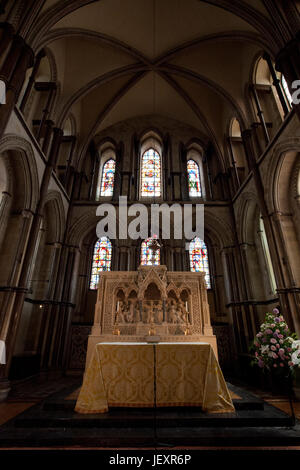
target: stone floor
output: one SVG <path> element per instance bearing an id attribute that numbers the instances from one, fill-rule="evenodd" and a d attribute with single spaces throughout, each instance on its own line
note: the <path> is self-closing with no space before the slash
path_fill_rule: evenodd
<path id="1" fill-rule="evenodd" d="M 47 374 L 14 384 L 13 390 L 7 402 L 0 404 L 0 450 L 19 449 L 99 449 L 154 448 L 195 449 L 275 449 L 286 448 L 296 450 L 300 449 L 300 424 L 291 427 L 291 412 L 289 402 L 285 397 L 273 396 L 264 392 L 243 387 L 228 383 L 236 410 L 236 414 L 208 415 L 197 409 L 159 409 L 155 412 L 150 409 L 113 409 L 108 413 L 100 415 L 81 415 L 73 411 L 81 381 L 81 377 L 64 377 Z M 300 402 L 293 404 L 297 418 L 300 419 Z"/>

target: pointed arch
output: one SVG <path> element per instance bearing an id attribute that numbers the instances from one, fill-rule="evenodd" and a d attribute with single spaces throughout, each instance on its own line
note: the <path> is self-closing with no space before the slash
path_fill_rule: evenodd
<path id="1" fill-rule="evenodd" d="M 187 162 L 188 183 L 189 191 L 189 196 L 192 197 L 202 197 L 203 191 L 202 193 L 202 188 L 200 176 L 200 171 L 198 163 L 193 159 L 189 159 Z"/>
<path id="2" fill-rule="evenodd" d="M 116 164 L 115 159 L 111 158 L 109 158 L 103 165 L 102 170 L 100 187 L 99 188 L 100 192 L 100 196 L 111 196 L 113 195 L 114 185 L 114 180 Z"/>
<path id="3" fill-rule="evenodd" d="M 94 246 L 92 265 L 91 271 L 90 284 L 90 289 L 93 290 L 97 289 L 101 271 L 111 271 L 112 250 L 112 246 L 111 242 L 108 237 L 102 237 L 97 240 Z"/>
<path id="4" fill-rule="evenodd" d="M 160 257 L 161 259 L 160 253 L 160 249 L 158 249 L 155 253 L 154 263 L 152 260 L 153 251 L 151 247 L 152 242 L 157 238 L 155 237 L 151 238 L 151 237 L 142 242 L 141 245 L 141 265 L 160 265 Z"/>
<path id="5" fill-rule="evenodd" d="M 205 278 L 208 290 L 211 288 L 211 283 L 209 263 L 207 246 L 206 246 L 205 242 L 198 237 L 196 237 L 189 243 L 189 248 L 190 270 L 193 272 L 205 272 Z"/>
<path id="6" fill-rule="evenodd" d="M 140 195 L 143 199 L 143 197 L 161 197 L 162 193 L 162 174 L 161 156 L 155 148 L 149 146 L 143 153 L 141 157 L 140 184 Z"/>

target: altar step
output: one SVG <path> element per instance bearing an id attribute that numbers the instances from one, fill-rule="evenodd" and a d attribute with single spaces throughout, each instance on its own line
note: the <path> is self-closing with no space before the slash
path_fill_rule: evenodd
<path id="1" fill-rule="evenodd" d="M 291 428 L 291 418 L 285 413 L 245 390 L 228 384 L 237 413 L 207 414 L 196 408 L 158 408 L 155 413 L 153 409 L 119 408 L 111 408 L 108 414 L 83 415 L 74 412 L 75 401 L 78 386 L 61 391 L 29 409 L 0 427 L 0 448 L 17 447 L 22 448 L 68 446 L 91 447 L 138 447 L 159 445 L 182 446 L 300 446 L 300 423 Z"/>
<path id="2" fill-rule="evenodd" d="M 42 408 L 38 408 L 25 415 L 16 419 L 14 424 L 15 428 L 102 428 L 106 429 L 111 428 L 136 428 L 153 427 L 155 419 L 157 428 L 182 428 L 186 427 L 195 428 L 199 427 L 206 428 L 237 427 L 271 427 L 275 426 L 280 427 L 289 426 L 291 421 L 288 415 L 281 411 L 269 405 L 265 405 L 264 410 L 244 410 L 236 411 L 236 413 L 208 414 L 202 412 L 197 409 L 157 409 L 155 414 L 154 410 L 146 409 L 111 409 L 109 413 L 84 415 L 76 413 L 71 410 L 45 410 Z"/>

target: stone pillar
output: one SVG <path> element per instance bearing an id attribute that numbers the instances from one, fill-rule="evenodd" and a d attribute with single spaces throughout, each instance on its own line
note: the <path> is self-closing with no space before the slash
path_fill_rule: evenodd
<path id="1" fill-rule="evenodd" d="M 119 270 L 121 271 L 125 271 L 127 270 L 128 262 L 128 250 L 127 246 L 120 246 L 119 249 Z"/>
<path id="2" fill-rule="evenodd" d="M 53 102 L 54 94 L 56 90 L 56 83 L 54 83 L 50 82 L 50 83 L 46 85 L 49 87 L 49 92 L 48 97 L 45 108 L 43 109 L 43 113 L 37 134 L 37 139 L 39 142 L 41 138 L 44 137 L 45 131 L 45 125 L 47 121 L 50 114 Z M 44 142 L 43 145 L 44 147 Z"/>
<path id="3" fill-rule="evenodd" d="M 116 152 L 116 165 L 115 170 L 114 181 L 113 198 L 112 196 L 113 201 L 118 201 L 121 194 L 122 180 L 121 176 L 122 170 L 122 163 L 124 152 L 124 147 L 123 145 L 119 145 Z M 128 197 L 130 197 L 130 190 L 131 182 L 129 177 L 128 186 Z"/>
<path id="4" fill-rule="evenodd" d="M 274 68 L 272 60 L 269 54 L 265 53 L 263 57 L 266 61 L 267 61 L 272 78 L 273 82 L 273 84 L 275 87 L 279 98 L 283 109 L 284 115 L 285 117 L 289 112 L 289 108 L 286 102 L 286 100 L 281 86 L 280 81 L 276 74 L 275 68 Z"/>
<path id="5" fill-rule="evenodd" d="M 6 105 L 0 105 L 0 138 L 2 137 L 12 111 L 16 103 L 24 81 L 27 68 L 32 66 L 34 54 L 31 48 L 25 44 L 24 40 L 20 36 L 15 36 L 10 49 L 0 71 L 0 77 L 6 84 Z"/>
<path id="6" fill-rule="evenodd" d="M 174 248 L 175 254 L 175 270 L 178 271 L 182 271 L 182 254 L 181 247 L 176 247 Z"/>
<path id="7" fill-rule="evenodd" d="M 56 128 L 52 148 L 51 154 L 45 168 L 40 190 L 40 198 L 38 203 L 36 212 L 30 225 L 29 237 L 24 230 L 23 233 L 28 241 L 22 264 L 20 275 L 18 281 L 18 289 L 13 300 L 4 312 L 5 316 L 5 323 L 3 333 L 3 338 L 7 341 L 6 345 L 7 349 L 7 364 L 2 368 L 1 373 L 3 378 L 7 378 L 9 372 L 11 361 L 13 354 L 16 337 L 23 306 L 25 294 L 28 288 L 34 256 L 37 244 L 48 188 L 53 169 L 55 166 L 58 153 L 59 144 L 63 131 Z"/>
<path id="8" fill-rule="evenodd" d="M 2 195 L 0 207 L 0 220 L 3 221 L 7 220 L 9 216 L 10 207 L 11 205 L 12 195 L 6 191 L 2 191 Z M 5 236 L 6 228 L 6 224 L 2 222 L 0 225 L 0 247 L 2 244 L 2 242 Z"/>
<path id="9" fill-rule="evenodd" d="M 38 53 L 38 54 L 35 61 L 33 69 L 26 88 L 20 105 L 20 109 L 23 113 L 25 108 L 25 107 L 30 94 L 35 81 L 36 76 L 42 59 L 45 55 L 44 49 Z"/>
<path id="10" fill-rule="evenodd" d="M 51 120 L 47 120 L 45 123 L 45 135 L 42 147 L 42 151 L 43 151 L 46 156 L 48 152 L 48 147 L 49 147 L 53 130 L 54 122 Z"/>
<path id="11" fill-rule="evenodd" d="M 294 222 L 291 214 L 284 214 L 281 212 L 275 212 L 271 214 L 271 219 L 274 226 L 274 231 L 277 245 L 280 256 L 281 267 L 283 275 L 283 281 L 277 290 L 280 299 L 284 308 L 282 312 L 286 319 L 291 329 L 296 331 L 299 336 L 300 332 L 300 313 L 299 292 L 298 292 L 300 285 L 299 281 L 300 273 L 298 256 L 299 244 L 294 228 Z M 296 249 L 288 251 L 288 242 Z"/>

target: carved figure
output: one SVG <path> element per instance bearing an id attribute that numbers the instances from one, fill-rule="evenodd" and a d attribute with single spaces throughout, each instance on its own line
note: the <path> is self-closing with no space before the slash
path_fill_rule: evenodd
<path id="1" fill-rule="evenodd" d="M 179 300 L 178 305 L 178 310 L 179 316 L 182 322 L 186 322 L 188 318 L 188 311 L 187 311 L 183 301 L 181 300 Z"/>

